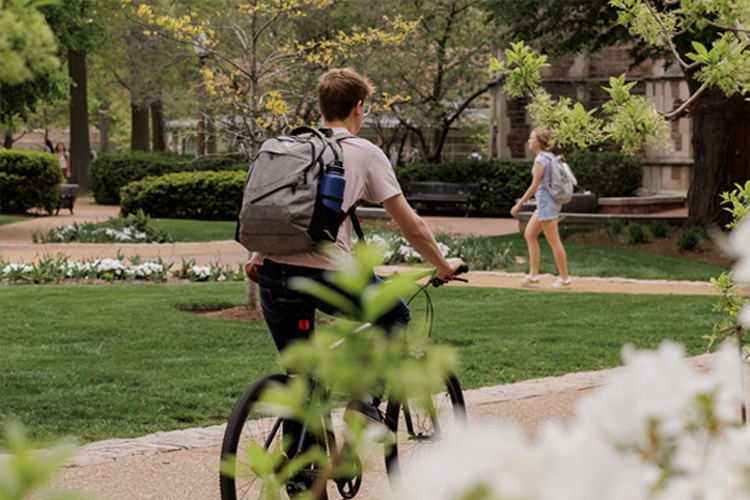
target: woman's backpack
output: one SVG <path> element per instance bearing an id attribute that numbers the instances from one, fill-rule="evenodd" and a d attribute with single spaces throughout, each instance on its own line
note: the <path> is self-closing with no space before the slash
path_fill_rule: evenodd
<path id="1" fill-rule="evenodd" d="M 540 153 L 550 160 L 551 178 L 551 182 L 548 184 L 543 180 L 545 187 L 555 201 L 559 204 L 564 204 L 568 202 L 572 199 L 574 188 L 578 183 L 568 164 L 559 156 L 546 151 Z"/>

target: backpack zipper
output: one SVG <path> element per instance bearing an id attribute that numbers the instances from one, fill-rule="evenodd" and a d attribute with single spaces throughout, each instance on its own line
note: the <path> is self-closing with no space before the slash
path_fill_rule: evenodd
<path id="1" fill-rule="evenodd" d="M 291 188 L 292 190 L 292 194 L 295 194 L 298 185 L 297 181 L 293 183 L 281 186 L 250 201 L 250 204 L 254 204 L 271 195 L 275 193 L 284 189 Z"/>

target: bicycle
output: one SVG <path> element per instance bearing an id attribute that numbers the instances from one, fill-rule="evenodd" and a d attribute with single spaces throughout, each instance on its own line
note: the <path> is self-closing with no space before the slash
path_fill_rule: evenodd
<path id="1" fill-rule="evenodd" d="M 295 443 L 282 443 L 285 425 L 296 425 L 277 414 L 273 407 L 263 405 L 270 388 L 276 384 L 287 385 L 295 378 L 290 375 L 276 374 L 263 377 L 249 386 L 238 400 L 231 414 L 226 428 L 221 451 L 222 460 L 232 464 L 232 473 L 220 475 L 221 500 L 240 500 L 260 497 L 261 491 L 252 464 L 248 462 L 248 442 L 260 443 L 267 455 L 279 457 L 275 472 L 280 472 L 287 461 L 287 452 L 291 450 L 293 456 L 303 452 L 310 445 L 317 445 L 333 459 L 349 461 L 349 472 L 336 477 L 326 477 L 320 482 L 320 476 L 326 471 L 313 465 L 302 470 L 292 478 L 281 478 L 277 486 L 291 497 L 297 493 L 314 485 L 322 490 L 314 492 L 317 498 L 328 499 L 327 484 L 331 479 L 342 499 L 355 498 L 362 484 L 362 471 L 360 458 L 347 453 L 346 442 L 335 435 L 331 412 L 325 412 L 321 424 L 324 433 L 309 433 L 307 427 L 297 423 L 297 435 L 302 437 Z M 445 392 L 433 395 L 429 398 L 401 401 L 394 397 L 388 398 L 384 419 L 385 425 L 397 438 L 384 446 L 385 464 L 389 477 L 395 477 L 416 456 L 427 451 L 438 440 L 443 429 L 455 423 L 466 424 L 466 412 L 463 393 L 455 374 L 445 376 Z M 426 296 L 427 334 L 432 333 L 434 309 L 427 288 L 444 284 L 441 280 L 434 278 L 416 291 L 409 303 L 422 292 Z M 312 381 L 308 391 L 316 399 L 309 404 L 325 404 L 330 395 L 320 390 L 317 381 Z M 463 265 L 456 274 L 468 272 L 468 266 Z M 464 278 L 454 278 L 466 282 Z"/>

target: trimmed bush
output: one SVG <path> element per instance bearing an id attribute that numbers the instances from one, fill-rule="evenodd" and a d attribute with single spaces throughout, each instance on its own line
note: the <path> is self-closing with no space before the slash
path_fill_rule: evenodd
<path id="1" fill-rule="evenodd" d="M 89 168 L 89 180 L 97 203 L 107 205 L 118 205 L 120 201 L 120 189 L 132 182 L 151 176 L 159 176 L 169 173 L 189 171 L 247 171 L 249 163 L 244 157 L 228 156 L 207 157 L 195 159 L 188 158 L 172 153 L 130 152 L 132 153 L 112 153 L 99 156 L 91 164 Z"/>
<path id="2" fill-rule="evenodd" d="M 646 233 L 642 224 L 634 222 L 627 225 L 626 230 L 626 240 L 628 244 L 637 244 L 646 243 L 648 240 Z"/>
<path id="3" fill-rule="evenodd" d="M 60 187 L 62 176 L 59 163 L 55 155 L 36 151 L 2 150 L 0 154 L 0 210 L 4 213 L 23 213 L 32 208 L 42 208 L 50 215 L 56 210 L 60 197 Z"/>
<path id="4" fill-rule="evenodd" d="M 479 211 L 484 215 L 507 216 L 516 199 L 521 197 L 531 182 L 531 162 L 525 162 L 490 160 L 473 160 L 467 159 L 438 164 L 422 164 L 396 168 L 397 177 L 402 188 L 406 194 L 410 181 L 435 181 L 465 183 L 479 183 L 481 187 L 478 201 Z"/>
<path id="5" fill-rule="evenodd" d="M 566 155 L 566 159 L 578 181 L 577 191 L 590 191 L 598 197 L 614 197 L 633 196 L 642 184 L 644 174 L 642 162 L 638 159 L 615 152 L 602 152 L 600 153 L 573 153 Z"/>
<path id="6" fill-rule="evenodd" d="M 205 172 L 186 172 L 172 173 L 157 177 L 150 177 L 130 183 L 121 190 L 121 210 L 125 213 L 136 213 L 139 209 L 152 217 L 184 219 L 223 220 L 236 220 L 241 204 L 246 173 L 242 171 L 226 171 L 218 172 L 209 171 Z"/>
<path id="7" fill-rule="evenodd" d="M 661 238 L 666 237 L 669 231 L 669 225 L 666 221 L 660 220 L 652 221 L 648 224 L 648 228 L 651 233 L 654 237 Z"/>
<path id="8" fill-rule="evenodd" d="M 702 249 L 702 241 L 708 237 L 708 234 L 705 228 L 695 226 L 684 228 L 679 234 L 676 243 L 677 248 L 682 251 L 691 251 L 700 252 Z"/>

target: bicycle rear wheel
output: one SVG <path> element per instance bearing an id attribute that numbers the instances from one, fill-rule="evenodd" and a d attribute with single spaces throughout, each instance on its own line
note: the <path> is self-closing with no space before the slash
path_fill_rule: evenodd
<path id="1" fill-rule="evenodd" d="M 466 411 L 463 394 L 457 378 L 452 375 L 445 379 L 446 392 L 433 395 L 428 400 L 412 399 L 402 402 L 390 397 L 386 409 L 386 424 L 396 435 L 396 443 L 385 447 L 386 468 L 390 477 L 394 477 L 408 469 L 409 463 L 418 456 L 431 453 L 432 449 L 440 440 L 441 434 L 446 429 L 454 425 L 466 425 Z"/>
<path id="2" fill-rule="evenodd" d="M 278 415 L 264 407 L 263 403 L 269 388 L 274 384 L 287 384 L 290 378 L 285 375 L 270 375 L 255 381 L 240 397 L 233 410 L 226 428 L 222 446 L 222 460 L 233 460 L 233 475 L 221 474 L 220 479 L 221 500 L 247 500 L 259 498 L 262 488 L 261 482 L 253 472 L 251 463 L 247 452 L 249 443 L 254 442 L 264 447 L 269 454 L 282 450 L 283 427 L 282 420 Z M 316 475 L 316 469 L 302 471 L 302 481 L 311 484 Z M 282 498 L 294 497 L 293 489 L 281 485 Z M 308 435 L 307 439 L 317 440 Z"/>

